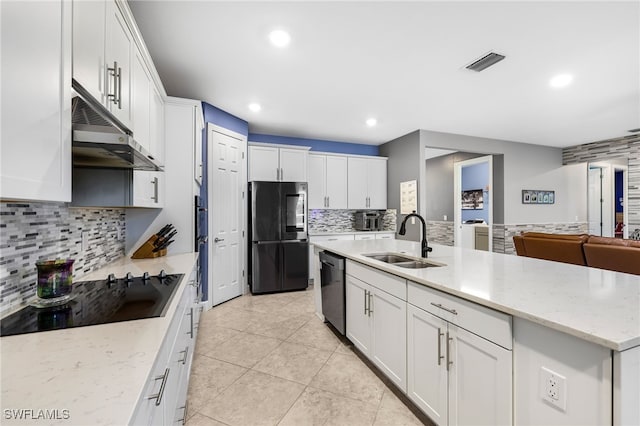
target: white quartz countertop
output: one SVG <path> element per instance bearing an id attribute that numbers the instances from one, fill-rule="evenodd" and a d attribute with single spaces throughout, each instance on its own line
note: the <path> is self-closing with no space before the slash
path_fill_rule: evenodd
<path id="1" fill-rule="evenodd" d="M 133 260 L 126 258 L 121 259 L 82 277 L 82 281 L 105 279 L 109 272 L 121 277 L 130 271 L 135 277 L 146 271 L 155 275 L 163 269 L 169 274 L 178 273 L 186 274 L 173 296 L 165 316 L 161 317 L 3 337 L 0 340 L 1 366 L 1 390 L 2 424 L 125 425 L 129 422 L 145 384 L 179 301 L 197 259 L 197 252 L 153 259 Z M 7 418 L 7 410 L 33 410 L 32 419 L 12 420 Z M 34 420 L 40 410 L 57 410 L 58 420 Z"/>
<path id="2" fill-rule="evenodd" d="M 395 234 L 395 231 L 391 230 L 384 230 L 380 231 L 353 231 L 331 232 L 309 232 L 308 235 L 311 236 L 324 236 L 341 235 L 364 234 Z"/>
<path id="3" fill-rule="evenodd" d="M 522 318 L 603 346 L 619 352 L 640 345 L 640 276 L 537 259 L 432 244 L 433 252 L 429 254 L 429 259 L 447 266 L 419 269 L 406 269 L 368 258 L 362 254 L 389 252 L 405 253 L 416 257 L 420 257 L 420 243 L 399 240 L 365 240 L 361 241 L 336 241 L 312 243 L 319 249 L 325 249 L 361 263 L 412 281 L 443 291 L 511 315 Z"/>

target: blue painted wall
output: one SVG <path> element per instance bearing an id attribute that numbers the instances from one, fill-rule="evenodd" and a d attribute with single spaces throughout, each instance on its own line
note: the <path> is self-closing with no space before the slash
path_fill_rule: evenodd
<path id="1" fill-rule="evenodd" d="M 487 162 L 468 166 L 462 168 L 461 183 L 462 190 L 472 190 L 483 189 L 483 209 L 471 210 L 462 210 L 461 218 L 463 222 L 467 220 L 476 219 L 483 219 L 487 224 L 489 221 L 489 211 L 488 206 L 486 203 L 488 195 L 486 188 L 489 184 L 489 164 Z"/>
<path id="2" fill-rule="evenodd" d="M 205 102 L 202 102 L 204 118 L 205 123 L 211 123 L 240 134 L 247 135 L 249 134 L 248 126 L 248 122 L 239 118 Z"/>
<path id="3" fill-rule="evenodd" d="M 623 171 L 615 171 L 615 212 L 622 213 L 624 210 L 622 203 L 624 186 Z"/>
<path id="4" fill-rule="evenodd" d="M 243 135 L 248 135 L 248 122 L 239 118 L 203 101 L 202 103 L 204 119 L 205 123 L 212 123 L 216 125 Z M 201 202 L 204 207 L 208 209 L 208 149 L 206 125 L 202 136 L 203 145 L 202 149 L 203 153 L 203 182 L 201 188 Z M 201 245 L 199 257 L 202 273 L 202 286 L 203 300 L 208 300 L 208 245 Z M 209 235 L 208 230 L 208 219 L 202 225 L 204 235 Z"/>
<path id="5" fill-rule="evenodd" d="M 370 155 L 375 156 L 379 155 L 379 150 L 377 146 L 334 141 L 311 139 L 259 134 L 251 133 L 248 138 L 249 141 L 254 142 L 294 145 L 299 146 L 310 146 L 312 151 L 329 152 L 345 154 L 362 155 Z"/>

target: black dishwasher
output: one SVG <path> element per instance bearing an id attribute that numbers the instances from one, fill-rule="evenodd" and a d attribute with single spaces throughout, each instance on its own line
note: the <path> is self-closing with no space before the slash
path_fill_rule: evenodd
<path id="1" fill-rule="evenodd" d="M 344 336 L 346 330 L 345 297 L 345 258 L 329 252 L 324 251 L 319 253 L 321 265 L 321 283 L 322 305 L 322 311 L 326 321 L 330 323 Z"/>

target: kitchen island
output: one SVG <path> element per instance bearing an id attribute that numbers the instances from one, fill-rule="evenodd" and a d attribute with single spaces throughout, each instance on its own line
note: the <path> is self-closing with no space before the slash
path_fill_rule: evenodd
<path id="1" fill-rule="evenodd" d="M 434 420 L 441 424 L 454 423 L 464 417 L 462 403 L 449 397 L 435 403 L 425 400 L 418 382 L 424 374 L 421 350 L 434 349 L 434 363 L 450 366 L 447 352 L 451 341 L 451 369 L 458 363 L 458 377 L 431 378 L 431 384 L 443 379 L 450 392 L 466 379 L 459 376 L 475 374 L 471 358 L 458 358 L 469 341 L 454 341 L 456 329 L 480 337 L 502 350 L 510 392 L 501 392 L 505 382 L 485 383 L 489 401 L 504 399 L 513 402 L 506 416 L 515 424 L 640 424 L 640 294 L 640 276 L 527 258 L 436 245 L 428 260 L 444 265 L 422 269 L 407 269 L 364 256 L 375 253 L 403 253 L 419 258 L 419 243 L 398 240 L 370 241 L 340 241 L 315 243 L 315 251 L 326 250 L 347 257 L 347 337 L 364 353 L 369 350 L 373 362 Z M 396 347 L 406 342 L 405 354 L 376 354 L 375 335 L 383 332 L 375 329 L 375 316 L 393 312 L 391 306 L 397 308 L 395 334 L 389 333 Z M 358 326 L 360 310 L 367 316 L 372 328 L 371 348 L 359 343 Z M 440 417 L 439 404 L 448 406 L 456 411 Z M 557 384 L 559 379 L 560 394 L 546 388 L 549 382 Z M 492 367 L 501 372 L 500 364 L 482 364 L 482 372 Z M 355 303 L 361 303 L 364 295 L 364 308 L 348 309 Z M 467 390 L 474 384 L 465 382 Z"/>
<path id="2" fill-rule="evenodd" d="M 197 253 L 140 260 L 121 259 L 82 277 L 82 281 L 103 280 L 110 272 L 121 278 L 128 272 L 139 275 L 146 271 L 153 275 L 163 270 L 169 274 L 185 274 L 171 300 L 164 316 L 144 319 L 10 336 L 0 338 L 2 424 L 124 425 L 139 422 L 145 409 L 140 402 L 146 401 L 146 391 L 155 385 L 154 375 L 160 356 L 172 342 L 165 341 L 171 337 L 174 324 L 180 323 L 179 312 L 185 302 L 191 302 L 191 296 L 187 297 L 197 259 Z M 155 424 L 174 424 L 167 416 L 174 416 L 168 406 L 164 418 L 155 417 Z M 177 383 L 178 376 L 175 371 L 169 378 Z M 168 384 L 165 400 L 170 391 Z"/>

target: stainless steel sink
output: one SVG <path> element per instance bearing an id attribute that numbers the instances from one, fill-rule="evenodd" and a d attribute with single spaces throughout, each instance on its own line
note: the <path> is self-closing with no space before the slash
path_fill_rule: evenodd
<path id="1" fill-rule="evenodd" d="M 400 254 L 392 253 L 379 253 L 377 254 L 364 254 L 363 256 L 390 264 L 396 266 L 411 269 L 421 269 L 431 267 L 439 267 L 444 265 L 421 259 L 417 259 L 409 257 L 404 256 Z"/>
<path id="2" fill-rule="evenodd" d="M 381 254 L 369 254 L 364 256 L 387 263 L 394 264 L 402 262 L 409 262 L 414 261 L 414 259 L 396 254 L 388 253 L 383 253 Z"/>

